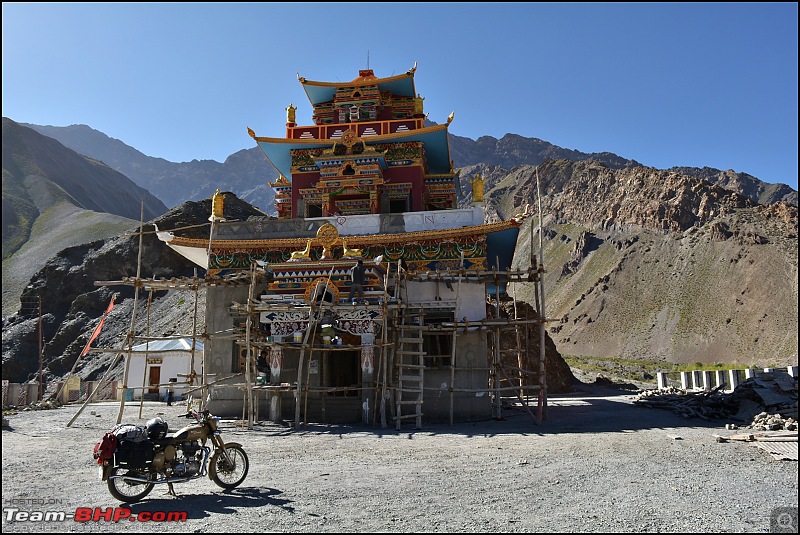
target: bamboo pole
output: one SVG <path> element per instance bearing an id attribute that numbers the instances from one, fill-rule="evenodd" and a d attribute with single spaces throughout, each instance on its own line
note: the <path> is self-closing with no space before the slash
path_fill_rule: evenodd
<path id="1" fill-rule="evenodd" d="M 546 368 L 545 359 L 546 355 L 545 348 L 545 323 L 546 319 L 545 308 L 544 281 L 544 269 L 542 217 L 542 200 L 541 196 L 538 166 L 536 170 L 537 180 L 537 192 L 539 212 L 539 276 L 539 281 L 541 305 L 539 330 L 540 338 L 540 383 L 542 387 L 539 394 L 540 398 L 540 411 L 539 424 L 542 418 L 547 419 L 547 389 Z"/>
<path id="2" fill-rule="evenodd" d="M 384 354 L 388 337 L 387 333 L 388 321 L 388 301 L 389 297 L 388 290 L 388 286 L 389 274 L 391 270 L 391 262 L 387 262 L 387 270 L 384 276 L 384 288 L 382 318 L 381 347 L 378 364 L 375 369 L 375 373 L 378 380 L 373 381 L 376 385 L 375 392 L 375 398 L 373 414 L 373 426 L 375 425 L 379 409 L 381 413 L 381 418 L 382 428 L 386 428 L 385 405 L 384 401 L 385 379 L 385 374 L 381 373 L 385 365 L 386 356 Z M 380 394 L 381 402 L 379 406 L 378 400 Z M 382 376 L 384 380 L 381 383 Z"/>
<path id="3" fill-rule="evenodd" d="M 239 373 L 232 374 L 228 376 L 217 379 L 207 384 L 200 385 L 195 388 L 187 389 L 186 394 L 191 393 L 200 390 L 204 390 L 216 384 L 229 379 L 243 375 L 243 372 L 237 372 Z M 236 386 L 235 384 L 230 386 Z"/>
<path id="4" fill-rule="evenodd" d="M 255 264 L 251 264 L 251 279 L 248 294 L 248 312 L 246 322 L 246 349 L 245 380 L 246 384 L 245 391 L 246 401 L 245 406 L 247 410 L 247 428 L 252 430 L 253 422 L 253 395 L 251 369 L 253 361 L 252 354 L 252 348 L 250 343 L 252 324 L 252 312 L 251 307 L 254 296 L 255 276 Z"/>
<path id="5" fill-rule="evenodd" d="M 523 406 L 532 418 L 536 419 L 536 418 L 528 406 L 528 405 L 523 396 L 524 388 L 522 385 L 517 392 L 516 390 L 515 393 Z M 511 378 L 507 375 L 504 369 L 501 364 L 500 370 L 505 377 L 507 381 L 510 385 L 512 382 Z"/>
<path id="6" fill-rule="evenodd" d="M 142 385 L 146 385 L 147 369 L 147 361 L 149 353 L 150 322 L 153 290 L 151 288 L 148 293 L 147 314 L 147 325 L 146 329 L 148 340 L 146 341 L 145 354 L 145 364 L 143 367 L 143 374 Z M 142 395 L 140 397 L 139 413 L 138 418 L 141 419 L 142 415 L 144 396 L 144 391 L 142 391 Z"/>
<path id="7" fill-rule="evenodd" d="M 311 363 L 313 359 L 314 352 L 313 343 L 315 335 L 311 339 L 312 345 L 309 349 L 309 357 L 308 362 L 306 368 L 306 381 L 305 385 L 304 408 L 304 425 L 308 425 L 308 398 L 310 387 Z M 314 331 L 316 335 L 316 327 Z"/>
<path id="8" fill-rule="evenodd" d="M 139 243 L 136 278 L 134 285 L 134 302 L 131 317 L 130 329 L 127 335 L 128 347 L 128 354 L 126 359 L 123 379 L 122 392 L 119 410 L 116 422 L 118 424 L 121 422 L 124 411 L 125 400 L 127 393 L 127 385 L 131 358 L 131 354 L 134 336 L 134 330 L 138 301 L 139 290 L 141 286 L 141 266 L 143 230 L 144 202 L 142 198 L 141 205 Z"/>
<path id="9" fill-rule="evenodd" d="M 450 402 L 449 421 L 452 426 L 454 422 L 454 396 L 455 380 L 456 358 L 457 334 L 458 315 L 460 311 L 460 291 L 462 279 L 461 272 L 464 267 L 464 253 L 462 249 L 460 257 L 459 274 L 456 293 L 454 316 L 453 337 L 451 347 L 450 378 Z"/>
<path id="10" fill-rule="evenodd" d="M 193 316 L 192 339 L 190 366 L 189 372 L 193 382 L 196 377 L 195 370 L 195 358 L 197 338 L 197 319 L 199 292 L 199 288 L 196 284 L 193 288 L 194 294 L 194 307 Z M 196 268 L 195 270 L 195 279 L 196 277 Z"/>
<path id="11" fill-rule="evenodd" d="M 302 374 L 304 367 L 305 353 L 307 342 L 309 338 L 312 326 L 315 320 L 312 307 L 309 307 L 309 321 L 304 338 L 302 343 L 298 365 L 297 374 L 297 383 L 295 397 L 295 428 L 299 428 L 300 422 L 301 403 L 302 399 L 301 395 L 302 389 Z"/>
<path id="12" fill-rule="evenodd" d="M 95 388 L 87 397 L 87 398 L 80 408 L 76 413 L 69 421 L 66 426 L 70 427 L 73 423 L 83 411 L 85 408 L 91 401 L 106 379 L 110 374 L 120 359 L 122 354 L 120 352 L 98 382 Z"/>
<path id="13" fill-rule="evenodd" d="M 493 374 L 494 378 L 495 406 L 495 416 L 498 420 L 503 415 L 501 414 L 502 406 L 500 398 L 500 391 L 498 373 L 497 375 L 500 359 L 500 327 L 496 327 L 494 345 L 495 343 L 495 348 L 493 358 Z"/>
<path id="14" fill-rule="evenodd" d="M 522 369 L 523 365 L 523 354 L 527 355 L 527 351 L 523 351 L 523 340 L 521 336 L 520 330 L 524 328 L 526 329 L 524 331 L 526 335 L 525 342 L 525 349 L 527 349 L 527 328 L 519 324 L 518 309 L 517 305 L 516 292 L 517 287 L 515 283 L 513 291 L 513 304 L 514 324 L 514 328 L 516 339 L 516 343 L 517 359 L 519 368 Z M 525 379 L 524 374 L 520 371 L 518 371 L 518 379 L 520 388 L 524 387 Z"/>

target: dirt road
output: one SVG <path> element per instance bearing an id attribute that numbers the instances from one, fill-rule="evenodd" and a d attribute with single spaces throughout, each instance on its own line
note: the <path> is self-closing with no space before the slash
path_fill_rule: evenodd
<path id="1" fill-rule="evenodd" d="M 118 403 L 91 404 L 71 427 L 66 427 L 78 406 L 10 415 L 10 429 L 2 429 L 3 532 L 340 532 L 768 532 L 774 508 L 793 507 L 795 522 L 798 501 L 797 462 L 773 460 L 766 452 L 743 443 L 717 443 L 711 434 L 726 434 L 723 422 L 709 423 L 683 419 L 669 412 L 632 405 L 633 395 L 599 391 L 550 398 L 548 418 L 539 426 L 525 413 L 509 413 L 506 420 L 454 425 L 429 425 L 420 431 L 353 426 L 310 425 L 297 430 L 275 424 L 258 424 L 248 432 L 233 422 L 223 422 L 223 437 L 243 444 L 252 464 L 242 487 L 225 492 L 206 478 L 176 485 L 177 497 L 166 495 L 166 487 L 157 487 L 143 501 L 130 507 L 131 517 L 140 521 L 147 513 L 186 512 L 185 522 L 22 521 L 19 512 L 75 511 L 79 508 L 120 508 L 98 477 L 92 447 L 116 421 Z M 128 404 L 123 421 L 139 424 L 160 413 L 174 429 L 184 424 L 180 407 L 147 402 L 140 422 L 137 405 Z"/>

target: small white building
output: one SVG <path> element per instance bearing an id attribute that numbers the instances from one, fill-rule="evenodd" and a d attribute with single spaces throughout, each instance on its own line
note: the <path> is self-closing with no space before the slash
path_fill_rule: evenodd
<path id="1" fill-rule="evenodd" d="M 140 399 L 144 392 L 145 399 L 157 397 L 165 401 L 170 382 L 175 384 L 173 388 L 173 399 L 178 400 L 189 387 L 199 385 L 202 377 L 203 353 L 204 349 L 202 341 L 195 340 L 194 355 L 192 349 L 192 337 L 175 339 L 153 340 L 132 347 L 128 379 L 128 388 L 132 393 L 134 399 Z M 190 384 L 193 370 L 195 378 Z"/>

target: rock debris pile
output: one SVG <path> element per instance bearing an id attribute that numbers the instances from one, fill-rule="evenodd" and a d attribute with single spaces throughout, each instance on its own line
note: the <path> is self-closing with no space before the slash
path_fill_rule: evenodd
<path id="1" fill-rule="evenodd" d="M 797 430 L 798 392 L 798 379 L 783 373 L 765 373 L 753 378 L 748 379 L 731 392 L 723 392 L 724 384 L 711 390 L 701 391 L 692 391 L 671 387 L 665 389 L 645 390 L 638 393 L 633 403 L 642 406 L 669 410 L 687 419 L 698 418 L 709 421 L 714 420 L 732 420 L 758 430 Z"/>

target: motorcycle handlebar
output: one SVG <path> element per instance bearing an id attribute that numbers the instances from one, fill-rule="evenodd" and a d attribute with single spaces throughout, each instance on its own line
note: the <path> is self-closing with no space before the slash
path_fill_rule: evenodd
<path id="1" fill-rule="evenodd" d="M 204 410 L 200 412 L 195 411 L 191 410 L 181 416 L 189 419 L 193 419 L 197 420 L 206 419 L 210 416 L 210 410 Z"/>

